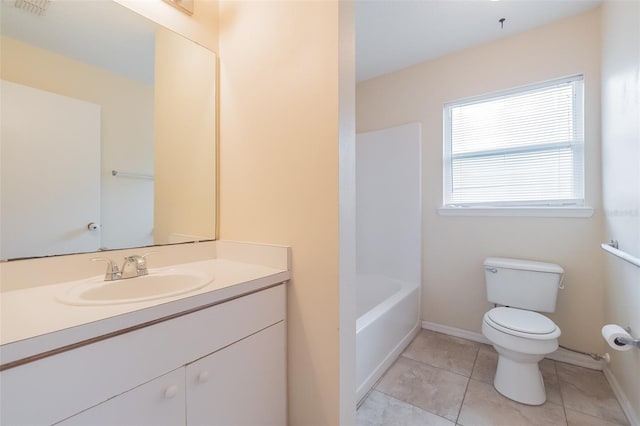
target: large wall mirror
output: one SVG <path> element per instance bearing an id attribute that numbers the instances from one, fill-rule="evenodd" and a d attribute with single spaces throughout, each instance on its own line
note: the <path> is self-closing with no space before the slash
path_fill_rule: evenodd
<path id="1" fill-rule="evenodd" d="M 29 3 L 1 0 L 0 79 L 0 259 L 14 259 L 215 239 L 216 189 L 216 58 L 215 53 L 141 16 L 112 0 L 78 1 L 51 1 L 44 12 L 19 6 Z"/>

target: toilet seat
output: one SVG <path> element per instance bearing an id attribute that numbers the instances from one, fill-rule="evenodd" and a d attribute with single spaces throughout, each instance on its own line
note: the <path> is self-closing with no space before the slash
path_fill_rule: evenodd
<path id="1" fill-rule="evenodd" d="M 485 320 L 492 328 L 510 335 L 537 340 L 549 340 L 554 339 L 560 336 L 560 330 L 552 320 L 536 312 L 514 308 L 504 307 L 498 307 L 491 310 L 485 314 Z"/>

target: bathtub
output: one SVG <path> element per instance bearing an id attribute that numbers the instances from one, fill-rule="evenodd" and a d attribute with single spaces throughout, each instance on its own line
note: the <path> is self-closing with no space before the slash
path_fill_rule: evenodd
<path id="1" fill-rule="evenodd" d="M 419 315 L 420 299 L 419 283 L 410 283 L 393 280 L 387 277 L 360 274 L 357 278 L 357 310 L 356 333 L 356 400 L 359 404 L 374 385 L 411 341 L 420 329 Z"/>

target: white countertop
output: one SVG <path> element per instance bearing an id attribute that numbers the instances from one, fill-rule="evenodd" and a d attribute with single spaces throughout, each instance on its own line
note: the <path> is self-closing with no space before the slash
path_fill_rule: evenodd
<path id="1" fill-rule="evenodd" d="M 290 279 L 291 275 L 288 270 L 223 259 L 213 259 L 177 265 L 196 269 L 213 275 L 213 281 L 205 287 L 187 294 L 156 300 L 115 305 L 93 306 L 71 306 L 58 301 L 57 297 L 75 283 L 68 282 L 10 291 L 0 293 L 0 364 L 5 364 L 100 336 L 202 306 L 222 301 L 265 288 Z"/>

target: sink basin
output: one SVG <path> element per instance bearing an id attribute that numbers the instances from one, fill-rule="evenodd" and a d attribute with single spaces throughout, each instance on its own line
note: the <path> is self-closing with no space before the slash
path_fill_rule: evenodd
<path id="1" fill-rule="evenodd" d="M 104 276 L 99 276 L 80 281 L 73 285 L 63 293 L 58 296 L 58 300 L 66 304 L 83 306 L 92 305 L 109 305 L 139 302 L 172 297 L 192 292 L 201 289 L 213 281 L 213 276 L 199 271 L 188 271 L 176 269 L 165 269 L 163 270 L 149 271 L 149 275 L 112 281 L 104 281 Z"/>

